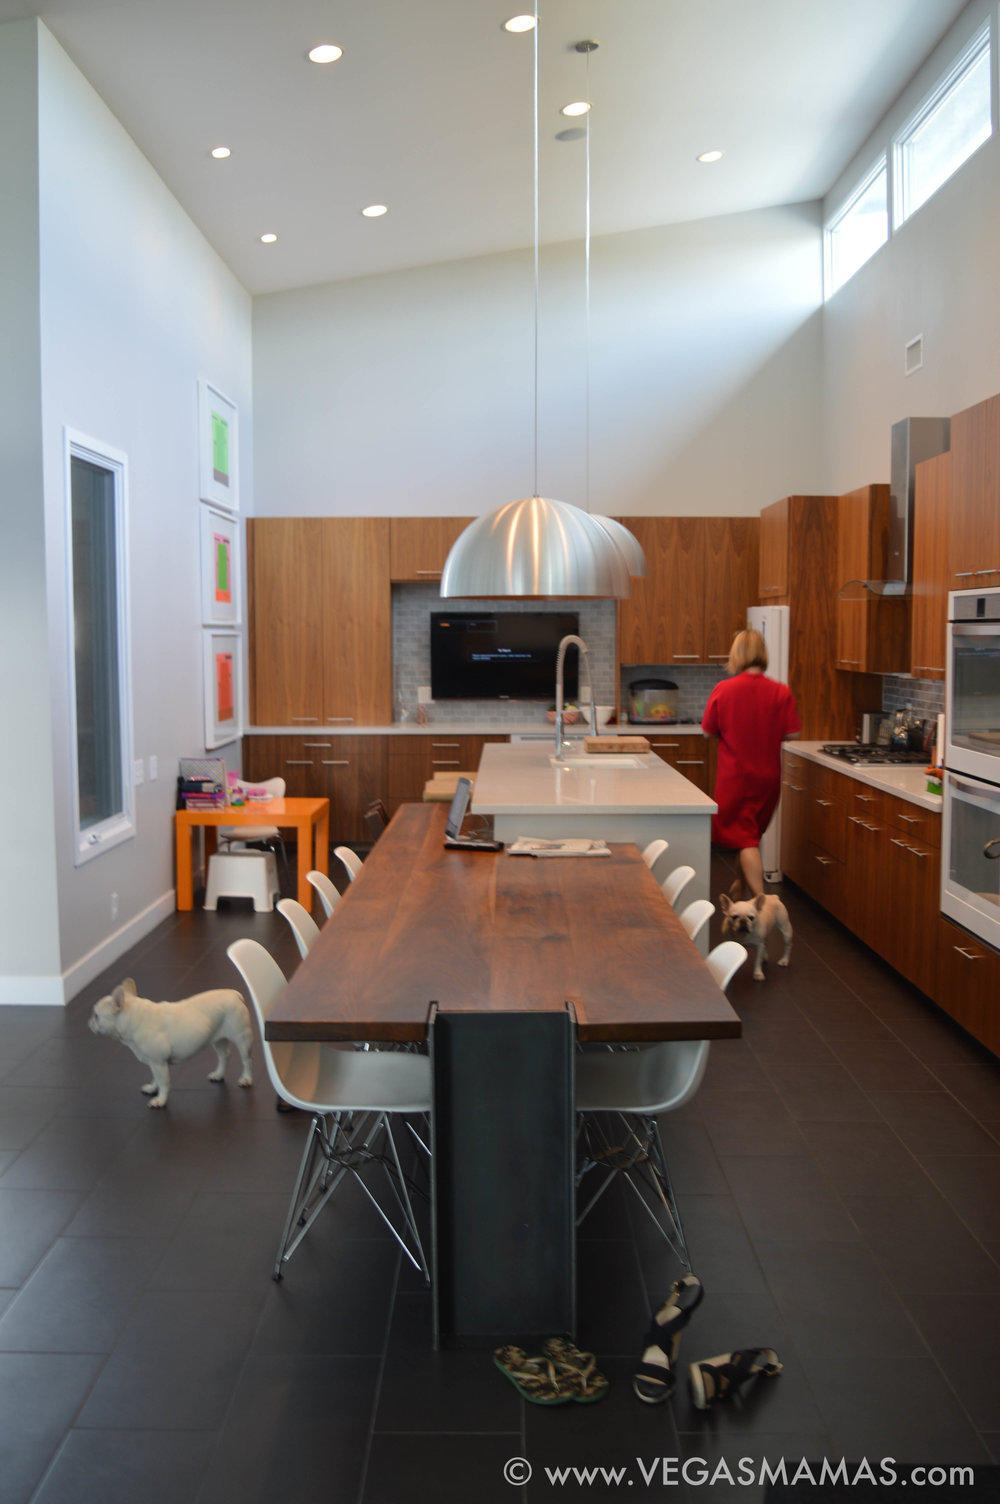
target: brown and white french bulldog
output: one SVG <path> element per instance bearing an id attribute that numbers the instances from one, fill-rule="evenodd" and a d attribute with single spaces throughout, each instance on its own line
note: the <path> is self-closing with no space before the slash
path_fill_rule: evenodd
<path id="1" fill-rule="evenodd" d="M 753 979 L 759 981 L 765 980 L 763 967 L 768 937 L 773 929 L 777 929 L 784 942 L 784 951 L 777 964 L 783 967 L 788 967 L 793 933 L 786 907 L 776 894 L 761 895 L 749 900 L 740 900 L 741 886 L 737 879 L 731 886 L 730 893 L 720 895 L 719 902 L 723 915 L 722 932 L 731 934 L 742 942 L 754 947 Z"/>

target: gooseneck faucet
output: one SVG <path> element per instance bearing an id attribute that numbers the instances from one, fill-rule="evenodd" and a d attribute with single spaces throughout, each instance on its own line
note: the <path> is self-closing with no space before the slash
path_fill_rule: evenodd
<path id="1" fill-rule="evenodd" d="M 556 709 L 555 732 L 555 754 L 557 758 L 563 757 L 570 748 L 570 744 L 563 734 L 564 696 L 564 662 L 567 649 L 572 645 L 577 648 L 581 664 L 586 666 L 588 687 L 590 696 L 590 722 L 592 730 L 596 730 L 596 711 L 591 668 L 588 651 L 585 642 L 576 634 L 568 634 L 561 639 L 558 647 L 556 669 Z"/>

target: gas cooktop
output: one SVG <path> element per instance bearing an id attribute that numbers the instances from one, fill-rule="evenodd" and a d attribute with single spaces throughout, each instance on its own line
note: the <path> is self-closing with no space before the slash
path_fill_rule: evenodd
<path id="1" fill-rule="evenodd" d="M 873 744 L 841 743 L 823 744 L 820 749 L 825 754 L 836 757 L 855 765 L 906 765 L 927 764 L 929 754 L 925 751 L 909 750 L 898 750 Z"/>

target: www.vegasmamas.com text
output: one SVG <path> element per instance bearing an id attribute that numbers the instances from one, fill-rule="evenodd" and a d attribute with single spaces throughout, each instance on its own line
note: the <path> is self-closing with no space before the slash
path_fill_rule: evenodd
<path id="1" fill-rule="evenodd" d="M 543 1465 L 536 1471 L 524 1457 L 512 1457 L 504 1464 L 503 1478 L 514 1487 L 544 1480 L 554 1488 L 616 1487 L 667 1490 L 681 1486 L 693 1487 L 731 1484 L 734 1488 L 766 1485 L 827 1488 L 884 1488 L 973 1489 L 976 1484 L 976 1469 L 971 1466 L 903 1464 L 892 1458 L 848 1460 L 767 1459 L 744 1457 L 735 1460 L 667 1457 L 635 1458 L 633 1462 L 613 1466 Z"/>

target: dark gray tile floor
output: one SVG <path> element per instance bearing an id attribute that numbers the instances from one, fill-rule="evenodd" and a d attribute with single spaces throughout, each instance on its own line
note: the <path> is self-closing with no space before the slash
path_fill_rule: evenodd
<path id="1" fill-rule="evenodd" d="M 694 1410 L 683 1381 L 667 1406 L 642 1407 L 628 1385 L 649 1313 L 680 1271 L 615 1190 L 581 1231 L 579 1341 L 597 1352 L 613 1386 L 603 1404 L 544 1410 L 525 1405 L 484 1353 L 432 1351 L 429 1297 L 358 1193 L 336 1198 L 275 1285 L 269 1270 L 306 1122 L 277 1112 L 261 1066 L 252 1091 L 208 1083 L 209 1055 L 176 1069 L 168 1111 L 151 1112 L 139 1090 L 145 1071 L 129 1053 L 86 1030 L 92 1002 L 127 973 L 145 996 L 170 997 L 237 981 L 225 947 L 241 934 L 258 937 L 290 972 L 297 956 L 283 920 L 238 905 L 171 918 L 64 1010 L 0 1009 L 0 1474 L 5 1504 L 275 1504 L 388 1504 L 621 1499 L 623 1488 L 682 1499 L 764 1498 L 746 1479 L 778 1459 L 987 1465 L 1000 1459 L 1000 1064 L 793 888 L 786 895 L 796 933 L 791 967 L 756 985 L 745 968 L 729 988 L 744 1037 L 716 1045 L 699 1095 L 662 1124 L 695 1266 L 707 1293 L 683 1337 L 682 1364 L 748 1344 L 777 1348 L 784 1373 L 708 1416 Z M 732 876 L 726 860 L 716 856 L 713 889 L 723 891 Z"/>

